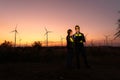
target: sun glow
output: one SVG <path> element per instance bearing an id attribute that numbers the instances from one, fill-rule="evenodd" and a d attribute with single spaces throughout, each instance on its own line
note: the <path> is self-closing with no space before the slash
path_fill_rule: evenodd
<path id="1" fill-rule="evenodd" d="M 52 1 L 46 0 L 40 1 L 38 0 L 32 1 L 23 0 L 17 1 L 11 0 L 13 1 L 7 0 L 3 1 L 0 1 L 0 8 L 1 12 L 0 17 L 0 43 L 4 42 L 4 40 L 10 41 L 10 42 L 14 43 L 14 33 L 11 33 L 11 31 L 13 31 L 16 25 L 17 24 L 18 24 L 17 31 L 18 31 L 17 38 L 17 45 L 21 44 L 22 45 L 29 45 L 31 44 L 35 41 L 41 41 L 44 46 L 46 43 L 46 35 L 44 35 L 45 33 L 45 26 L 49 31 L 53 31 L 52 32 L 48 34 L 48 37 L 49 45 L 62 45 L 61 39 L 61 35 L 64 39 L 63 40 L 63 45 L 67 44 L 66 43 L 66 39 L 67 33 L 66 31 L 70 28 L 72 29 L 75 34 L 74 26 L 76 25 L 80 25 L 81 29 L 81 31 L 86 37 L 88 43 L 90 43 L 92 41 L 97 41 L 97 43 L 102 42 L 102 44 L 105 39 L 104 35 L 110 35 L 109 40 L 113 39 L 113 34 L 115 33 L 116 25 L 114 25 L 116 22 L 119 16 L 116 12 L 118 12 L 115 10 L 119 9 L 119 1 L 111 1 L 110 0 L 109 5 L 107 1 L 95 1 L 93 2 L 84 0 L 84 1 L 79 0 L 75 1 L 59 0 L 50 0 Z M 113 42 L 117 42 L 120 40 L 117 40 Z"/>

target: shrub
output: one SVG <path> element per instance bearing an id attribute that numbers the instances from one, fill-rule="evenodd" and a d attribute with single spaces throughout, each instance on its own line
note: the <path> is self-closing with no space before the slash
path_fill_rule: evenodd
<path id="1" fill-rule="evenodd" d="M 41 42 L 39 41 L 35 41 L 32 45 L 33 48 L 41 48 L 42 46 Z"/>
<path id="2" fill-rule="evenodd" d="M 5 40 L 0 46 L 3 47 L 12 47 L 12 43 L 8 41 Z"/>

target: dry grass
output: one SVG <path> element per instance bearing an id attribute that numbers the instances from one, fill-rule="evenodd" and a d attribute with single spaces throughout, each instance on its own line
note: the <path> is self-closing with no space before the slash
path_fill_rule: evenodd
<path id="1" fill-rule="evenodd" d="M 0 57 L 1 61 L 0 68 L 0 80 L 51 80 L 49 79 L 54 80 L 120 80 L 119 71 L 120 73 L 120 48 L 108 47 L 89 47 L 85 50 L 87 50 L 88 60 L 91 67 L 90 69 L 87 69 L 81 61 L 81 69 L 79 70 L 75 68 L 71 69 L 72 70 L 65 68 L 66 54 L 66 50 L 63 46 L 63 48 L 58 47 L 54 48 L 55 47 L 48 48 L 44 48 L 38 49 L 32 48 L 28 47 L 30 48 L 18 48 L 14 49 L 10 48 L 11 49 L 6 49 L 0 48 Z"/>

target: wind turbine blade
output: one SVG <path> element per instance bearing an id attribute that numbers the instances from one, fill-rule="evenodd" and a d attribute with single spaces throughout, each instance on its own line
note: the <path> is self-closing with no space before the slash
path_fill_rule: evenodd
<path id="1" fill-rule="evenodd" d="M 44 36 L 48 34 L 48 33 L 47 31 L 44 35 Z"/>
<path id="2" fill-rule="evenodd" d="M 15 32 L 15 30 L 14 30 L 9 33 Z"/>
<path id="3" fill-rule="evenodd" d="M 47 33 L 48 31 L 46 27 L 45 26 L 44 28 Z"/>
<path id="4" fill-rule="evenodd" d="M 52 31 L 48 31 L 48 33 L 52 33 Z"/>
<path id="5" fill-rule="evenodd" d="M 18 24 L 16 24 L 15 30 L 17 30 L 17 28 Z"/>
<path id="6" fill-rule="evenodd" d="M 16 32 L 17 33 L 18 33 L 17 29 Z"/>
<path id="7" fill-rule="evenodd" d="M 114 40 L 119 37 L 120 37 L 120 34 L 116 35 L 116 37 L 114 39 Z"/>

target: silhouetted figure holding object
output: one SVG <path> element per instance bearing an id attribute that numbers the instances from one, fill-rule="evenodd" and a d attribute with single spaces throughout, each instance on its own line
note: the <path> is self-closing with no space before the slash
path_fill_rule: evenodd
<path id="1" fill-rule="evenodd" d="M 67 66 L 68 68 L 72 68 L 72 62 L 74 50 L 74 41 L 72 31 L 70 28 L 67 32 L 68 34 L 66 38 L 67 42 Z"/>
<path id="2" fill-rule="evenodd" d="M 82 57 L 83 55 L 85 65 L 89 68 L 90 66 L 88 64 L 85 50 L 84 44 L 86 41 L 83 33 L 80 32 L 80 28 L 79 25 L 76 25 L 75 28 L 76 33 L 74 35 L 75 51 L 75 54 L 77 63 L 77 67 L 79 70 L 80 66 L 80 54 L 82 54 Z"/>

